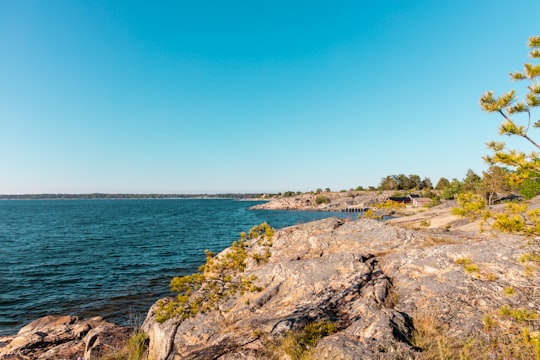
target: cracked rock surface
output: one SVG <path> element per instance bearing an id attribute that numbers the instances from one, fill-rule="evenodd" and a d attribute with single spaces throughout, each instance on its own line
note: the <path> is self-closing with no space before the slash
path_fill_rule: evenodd
<path id="1" fill-rule="evenodd" d="M 143 327 L 150 337 L 150 358 L 155 359 L 250 359 L 273 358 L 268 351 L 269 341 L 278 339 L 288 332 L 302 329 L 306 324 L 323 320 L 336 323 L 339 331 L 322 339 L 315 347 L 316 357 L 322 359 L 392 359 L 413 358 L 417 350 L 411 342 L 414 329 L 414 317 L 419 314 L 433 314 L 446 324 L 451 335 L 466 336 L 481 325 L 482 314 L 507 302 L 539 309 L 538 296 L 505 298 L 500 290 L 508 283 L 538 286 L 538 280 L 525 277 L 517 260 L 521 254 L 536 245 L 526 244 L 522 237 L 484 235 L 477 233 L 407 230 L 399 227 L 371 220 L 349 221 L 331 218 L 278 230 L 274 236 L 270 260 L 262 265 L 250 260 L 244 273 L 257 276 L 257 283 L 265 289 L 261 292 L 245 294 L 230 300 L 218 310 L 208 312 L 183 321 L 172 319 L 160 324 L 155 321 L 155 305 L 150 311 Z M 478 274 L 467 274 L 455 260 L 463 255 L 473 259 L 481 266 Z M 247 252 L 257 251 L 257 243 L 250 239 Z M 494 275 L 485 280 L 487 273 Z"/>

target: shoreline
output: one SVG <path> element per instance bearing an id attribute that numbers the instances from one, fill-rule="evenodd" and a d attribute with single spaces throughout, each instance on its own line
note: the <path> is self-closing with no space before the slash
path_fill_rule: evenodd
<path id="1" fill-rule="evenodd" d="M 6 285 L 0 307 L 3 316 L 0 322 L 1 335 L 15 334 L 25 324 L 39 317 L 52 314 L 67 314 L 85 317 L 100 315 L 108 320 L 122 325 L 129 324 L 130 313 L 143 318 L 154 299 L 170 294 L 169 283 L 174 276 L 186 275 L 196 270 L 204 258 L 204 250 L 221 251 L 239 238 L 239 234 L 264 221 L 268 221 L 277 228 L 303 223 L 332 215 L 324 213 L 303 212 L 296 213 L 247 211 L 249 206 L 264 203 L 260 201 L 210 200 L 138 201 L 134 200 L 122 201 L 27 201 L 0 202 L 0 213 L 8 226 L 1 229 L 0 234 L 6 241 L 0 260 L 5 266 L 4 275 L 13 280 Z M 17 284 L 41 282 L 40 297 L 33 298 L 30 287 Z M 149 302 L 140 297 L 152 294 Z M 64 279 L 78 279 L 75 284 Z M 40 252 L 33 255 L 35 249 Z"/>
<path id="2" fill-rule="evenodd" d="M 518 261 L 525 251 L 540 252 L 540 243 L 534 241 L 524 250 L 524 236 L 480 231 L 479 220 L 464 219 L 450 214 L 455 202 L 450 201 L 416 214 L 382 222 L 370 220 L 347 220 L 333 217 L 278 229 L 273 232 L 270 240 L 263 235 L 246 240 L 245 278 L 254 279 L 261 290 L 232 295 L 227 301 L 201 315 L 193 314 L 184 319 L 157 320 L 158 302 L 150 307 L 142 328 L 149 341 L 147 357 L 155 359 L 167 359 L 171 354 L 188 358 L 219 358 L 224 348 L 228 357 L 275 358 L 276 354 L 268 349 L 268 341 L 277 341 L 287 333 L 299 331 L 308 323 L 332 320 L 337 327 L 335 333 L 326 335 L 312 349 L 323 358 L 379 358 L 381 349 L 391 349 L 396 358 L 414 358 L 430 348 L 412 346 L 415 332 L 426 328 L 437 335 L 431 337 L 436 349 L 442 340 L 464 341 L 463 346 L 473 339 L 480 347 L 486 336 L 490 339 L 495 335 L 482 331 L 486 315 L 495 318 L 495 324 L 512 321 L 500 313 L 501 304 L 518 309 L 527 309 L 540 316 L 540 300 L 531 289 L 540 287 L 540 277 L 527 275 Z M 52 326 L 67 317 L 48 317 L 35 320 L 29 331 L 13 336 L 0 337 L 0 357 L 22 351 L 42 352 L 43 343 L 68 326 L 71 333 L 76 333 L 71 325 Z M 125 328 L 112 324 L 105 327 L 115 328 L 115 336 L 103 332 L 102 337 L 125 341 Z M 88 348 L 93 329 L 88 330 L 73 349 Z M 216 255 L 216 259 L 227 259 L 235 249 L 234 244 Z M 63 343 L 53 343 L 48 351 L 62 351 Z M 34 341 L 35 351 L 23 346 L 23 341 Z M 518 293 L 511 297 L 502 290 L 511 287 Z M 74 325 L 96 320 L 69 320 Z M 540 206 L 539 199 L 528 203 L 533 207 Z M 523 335 L 519 330 L 515 337 L 521 339 Z M 35 343 L 37 333 L 44 335 Z M 266 261 L 260 255 L 267 253 Z"/>
<path id="3" fill-rule="evenodd" d="M 395 191 L 350 191 L 346 192 L 332 192 L 308 193 L 270 198 L 268 202 L 249 208 L 256 210 L 289 210 L 312 211 L 335 212 L 343 212 L 347 209 L 366 209 L 383 202 L 395 193 Z"/>

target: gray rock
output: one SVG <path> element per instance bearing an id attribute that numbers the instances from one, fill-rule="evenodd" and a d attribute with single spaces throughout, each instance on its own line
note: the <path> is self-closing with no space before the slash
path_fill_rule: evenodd
<path id="1" fill-rule="evenodd" d="M 220 311 L 214 311 L 182 321 L 170 320 L 162 324 L 156 323 L 154 311 L 150 312 L 143 326 L 150 336 L 150 358 L 158 359 L 248 358 L 252 356 L 264 359 L 266 350 L 263 338 L 278 339 L 290 331 L 301 329 L 309 323 L 323 320 L 337 323 L 341 331 L 320 343 L 326 353 L 342 342 L 355 342 L 355 354 L 373 353 L 372 342 L 379 342 L 391 346 L 404 341 L 408 348 L 407 337 L 411 335 L 412 324 L 404 320 L 406 316 L 391 308 L 390 293 L 391 282 L 379 267 L 377 257 L 371 254 L 384 249 L 400 246 L 407 237 L 405 231 L 373 221 L 351 222 L 333 218 L 278 231 L 273 240 L 272 255 L 267 264 L 249 263 L 246 269 L 246 276 L 256 275 L 259 284 L 266 290 L 261 293 L 245 294 L 236 298 Z M 257 251 L 256 244 L 253 240 L 248 251 Z M 265 334 L 260 340 L 256 333 Z"/>
<path id="2" fill-rule="evenodd" d="M 127 340 L 130 330 L 108 322 L 99 317 L 87 319 L 82 319 L 72 316 L 45 316 L 30 323 L 20 329 L 17 335 L 3 338 L 4 345 L 0 348 L 0 359 L 4 360 L 11 359 L 74 359 L 83 358 L 87 360 L 100 358 L 104 351 L 113 348 L 117 348 Z"/>
<path id="3" fill-rule="evenodd" d="M 347 192 L 326 192 L 319 194 L 329 199 L 328 203 L 317 204 L 316 198 L 318 194 L 307 193 L 294 196 L 273 198 L 269 202 L 252 207 L 252 209 L 283 210 L 299 210 L 336 211 L 340 211 L 346 208 L 365 208 L 384 201 L 395 192 L 391 191 L 385 191 L 380 193 L 372 191 L 349 191 Z"/>
<path id="4" fill-rule="evenodd" d="M 519 260 L 524 253 L 540 253 L 539 239 L 490 233 L 479 233 L 472 224 L 453 218 L 447 207 L 430 211 L 432 221 L 429 229 L 415 230 L 419 217 L 396 221 L 397 225 L 369 220 L 350 221 L 333 218 L 282 229 L 275 233 L 267 262 L 248 257 L 243 275 L 256 277 L 255 283 L 264 289 L 260 292 L 237 294 L 223 303 L 218 308 L 185 320 L 170 319 L 162 323 L 156 321 L 157 302 L 151 307 L 142 328 L 150 338 L 148 358 L 153 360 L 176 359 L 211 359 L 230 360 L 288 358 L 277 345 L 285 335 L 304 329 L 307 324 L 320 321 L 331 321 L 337 326 L 337 332 L 322 338 L 313 349 L 316 359 L 415 359 L 420 350 L 413 345 L 414 324 L 424 319 L 444 325 L 444 336 L 466 339 L 479 334 L 483 326 L 482 317 L 487 313 L 495 313 L 503 305 L 528 309 L 540 315 L 538 261 L 527 274 Z M 129 332 L 98 317 L 86 320 L 68 316 L 40 318 L 22 328 L 17 335 L 0 337 L 0 359 L 75 359 L 80 356 L 89 359 L 102 357 L 105 349 L 116 346 L 127 338 Z M 247 254 L 265 254 L 265 248 L 255 240 L 248 240 Z M 469 258 L 479 268 L 468 273 L 457 259 Z M 505 296 L 503 289 L 513 286 L 517 291 L 513 296 Z M 532 321 L 530 329 L 538 331 L 537 321 Z M 227 249 L 218 256 L 223 256 L 232 250 Z M 450 221 L 452 230 L 446 229 Z"/>
<path id="5" fill-rule="evenodd" d="M 257 277 L 257 284 L 264 288 L 263 292 L 238 295 L 216 310 L 185 320 L 169 320 L 162 324 L 155 322 L 155 305 L 142 325 L 150 338 L 149 359 L 261 359 L 284 355 L 268 349 L 287 333 L 303 329 L 309 323 L 324 320 L 336 323 L 339 331 L 322 339 L 314 350 L 317 359 L 412 359 L 418 351 L 412 344 L 415 316 L 428 314 L 447 326 L 449 336 L 469 337 L 482 328 L 482 315 L 487 311 L 495 311 L 502 304 L 511 302 L 513 306 L 525 306 L 539 311 L 540 302 L 533 292 L 540 287 L 538 277 L 532 278 L 525 276 L 517 260 L 522 252 L 540 250 L 537 243 L 527 245 L 522 237 L 431 229 L 422 231 L 410 230 L 371 220 L 349 221 L 333 218 L 278 230 L 274 236 L 270 259 L 266 264 L 249 261 L 244 275 Z M 481 266 L 478 276 L 466 273 L 454 260 L 461 256 L 468 256 Z M 510 284 L 531 290 L 529 296 L 506 298 L 501 290 Z M 261 252 L 255 241 L 248 241 L 248 253 Z M 488 273 L 493 275 L 488 282 L 481 277 Z"/>

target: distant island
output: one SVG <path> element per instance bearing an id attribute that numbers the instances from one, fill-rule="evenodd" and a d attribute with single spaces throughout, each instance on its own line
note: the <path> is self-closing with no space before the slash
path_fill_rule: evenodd
<path id="1" fill-rule="evenodd" d="M 131 194 L 127 193 L 123 194 L 95 193 L 87 194 L 51 194 L 46 193 L 42 194 L 20 194 L 4 195 L 0 194 L 0 200 L 68 200 L 72 199 L 81 200 L 106 199 L 189 199 L 206 198 L 211 199 L 237 199 L 241 200 L 246 199 L 257 199 L 261 197 L 261 194 L 235 193 L 213 194 Z"/>

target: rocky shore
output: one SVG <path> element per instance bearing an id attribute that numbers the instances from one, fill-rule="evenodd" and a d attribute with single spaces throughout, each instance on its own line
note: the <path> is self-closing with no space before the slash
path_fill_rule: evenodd
<path id="1" fill-rule="evenodd" d="M 259 238 L 246 241 L 245 277 L 253 278 L 261 291 L 239 293 L 229 298 L 213 310 L 199 313 L 184 320 L 172 318 L 162 322 L 157 321 L 158 304 L 151 307 L 142 328 L 150 340 L 144 357 L 151 359 L 294 359 L 283 343 L 292 334 L 303 334 L 309 324 L 332 324 L 333 331 L 326 333 L 315 343 L 303 348 L 317 359 L 416 359 L 443 358 L 447 347 L 478 339 L 488 344 L 498 344 L 516 329 L 526 328 L 529 344 L 524 340 L 522 347 L 533 345 L 540 327 L 538 320 L 540 313 L 540 260 L 533 257 L 540 252 L 539 239 L 488 232 L 480 233 L 478 224 L 450 215 L 450 203 L 415 216 L 383 222 L 366 219 L 353 221 L 331 218 L 278 230 L 273 236 L 267 261 L 256 260 L 264 249 Z M 0 359 L 98 359 L 104 346 L 114 348 L 114 343 L 97 347 L 109 340 L 124 342 L 129 331 L 99 319 L 81 320 L 70 317 L 46 317 L 26 326 L 16 336 L 0 338 Z M 514 310 L 526 315 L 521 318 L 511 315 Z M 435 340 L 435 346 L 424 342 L 427 337 Z M 230 247 L 216 257 L 226 257 Z"/>
<path id="2" fill-rule="evenodd" d="M 341 211 L 347 208 L 365 208 L 382 202 L 394 193 L 394 191 L 350 191 L 346 192 L 335 192 L 309 193 L 301 194 L 290 196 L 284 196 L 272 198 L 269 202 L 252 207 L 252 209 L 281 210 L 327 211 Z"/>
<path id="3" fill-rule="evenodd" d="M 108 322 L 99 317 L 87 319 L 80 319 L 74 316 L 47 316 L 36 320 L 21 328 L 16 335 L 0 337 L 0 359 L 4 360 L 39 359 L 99 359 L 125 344 L 129 336 L 133 333 L 133 329 L 116 325 Z"/>

